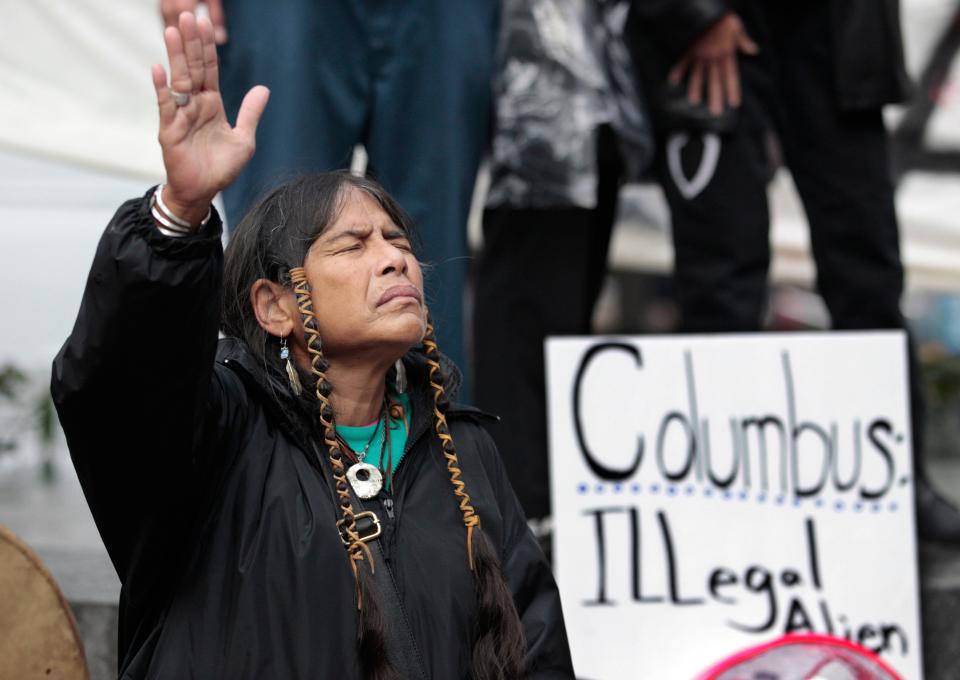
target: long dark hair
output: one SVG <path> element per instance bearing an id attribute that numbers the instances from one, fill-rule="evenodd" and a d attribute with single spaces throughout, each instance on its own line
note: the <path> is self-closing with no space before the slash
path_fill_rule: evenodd
<path id="1" fill-rule="evenodd" d="M 371 571 L 373 555 L 355 533 L 354 514 L 347 489 L 330 398 L 333 389 L 326 377 L 327 362 L 323 355 L 307 284 L 301 268 L 311 244 L 336 220 L 348 191 L 358 189 L 373 198 L 393 221 L 415 242 L 411 219 L 377 182 L 342 171 L 301 176 L 276 188 L 257 203 L 237 227 L 226 250 L 221 324 L 224 334 L 242 340 L 259 360 L 276 401 L 302 435 L 324 448 L 331 466 L 341 521 L 350 544 L 346 552 L 357 583 L 358 624 L 356 649 L 366 677 L 377 680 L 399 677 L 386 655 L 385 623 L 372 586 Z M 519 618 L 494 547 L 480 525 L 480 519 L 472 507 L 446 420 L 446 383 L 430 323 L 422 350 L 429 367 L 429 379 L 434 401 L 434 430 L 440 442 L 467 534 L 467 553 L 463 564 L 473 572 L 477 601 L 471 673 L 476 680 L 504 680 L 522 677 L 526 646 Z M 292 393 L 279 353 L 279 340 L 266 332 L 257 321 L 249 297 L 252 284 L 262 278 L 292 287 L 303 319 L 306 343 L 311 356 L 311 371 L 299 371 L 305 390 L 299 398 Z"/>
<path id="2" fill-rule="evenodd" d="M 258 357 L 266 354 L 275 359 L 276 352 L 271 351 L 280 342 L 259 326 L 248 297 L 252 286 L 259 278 L 290 285 L 289 270 L 303 265 L 308 250 L 316 240 L 337 218 L 348 190 L 357 189 L 371 196 L 387 214 L 412 240 L 415 235 L 412 220 L 378 183 L 368 178 L 357 176 L 345 171 L 302 175 L 273 189 L 254 205 L 232 233 L 225 253 L 224 292 L 221 326 L 225 335 L 242 339 Z M 279 362 L 273 362 L 278 377 L 283 373 Z"/>

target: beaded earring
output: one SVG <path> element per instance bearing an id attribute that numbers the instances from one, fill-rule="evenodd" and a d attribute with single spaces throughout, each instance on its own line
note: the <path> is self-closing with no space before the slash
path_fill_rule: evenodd
<path id="1" fill-rule="evenodd" d="M 302 390 L 302 386 L 296 369 L 290 359 L 290 353 L 286 336 L 281 338 L 280 353 L 280 359 L 285 362 L 285 366 L 289 382 L 293 391 L 296 396 L 300 396 Z"/>
<path id="2" fill-rule="evenodd" d="M 406 392 L 407 388 L 407 381 L 406 370 L 404 365 L 402 359 L 398 359 L 395 364 L 395 389 L 398 395 Z"/>

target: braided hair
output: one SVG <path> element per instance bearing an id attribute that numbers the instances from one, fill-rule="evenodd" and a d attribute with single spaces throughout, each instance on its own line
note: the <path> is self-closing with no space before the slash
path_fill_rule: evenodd
<path id="1" fill-rule="evenodd" d="M 242 339 L 259 359 L 278 404 L 303 436 L 321 444 L 331 468 L 340 530 L 356 586 L 355 597 L 358 611 L 357 650 L 364 677 L 376 680 L 399 678 L 387 655 L 385 624 L 372 579 L 377 566 L 372 552 L 358 534 L 341 449 L 336 436 L 335 414 L 330 400 L 334 389 L 326 375 L 329 365 L 324 356 L 310 290 L 302 264 L 311 245 L 336 219 L 350 190 L 361 190 L 375 200 L 397 226 L 412 237 L 412 221 L 377 182 L 345 172 L 305 175 L 277 187 L 255 205 L 234 231 L 225 254 L 224 299 L 221 323 L 224 334 Z M 433 401 L 433 429 L 445 459 L 455 501 L 461 513 L 466 535 L 466 566 L 473 574 L 477 607 L 473 625 L 472 676 L 477 680 L 503 680 L 522 677 L 526 646 L 520 621 L 494 546 L 481 527 L 481 519 L 471 503 L 446 416 L 449 404 L 432 322 L 428 319 L 422 350 L 427 362 Z M 262 278 L 290 286 L 297 301 L 310 360 L 309 372 L 297 369 L 305 389 L 300 397 L 292 393 L 277 349 L 279 341 L 259 326 L 248 297 L 252 284 Z"/>
<path id="2" fill-rule="evenodd" d="M 429 368 L 429 382 L 434 396 L 434 428 L 441 445 L 454 495 L 457 499 L 467 534 L 467 561 L 473 573 L 478 607 L 475 625 L 475 639 L 472 657 L 474 676 L 477 680 L 517 678 L 523 675 L 525 644 L 522 628 L 512 596 L 503 576 L 499 559 L 491 542 L 481 527 L 480 518 L 471 504 L 459 465 L 454 442 L 445 417 L 449 404 L 445 390 L 439 352 L 435 338 L 432 321 L 428 319 L 427 329 L 423 342 L 423 349 Z"/>

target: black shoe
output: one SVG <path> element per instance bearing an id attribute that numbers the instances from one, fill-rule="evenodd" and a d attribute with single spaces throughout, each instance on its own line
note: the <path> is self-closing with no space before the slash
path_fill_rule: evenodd
<path id="1" fill-rule="evenodd" d="M 915 490 L 916 494 L 917 522 L 919 539 L 950 544 L 960 549 L 960 510 L 933 488 L 929 481 L 925 479 L 919 479 L 916 484 Z"/>

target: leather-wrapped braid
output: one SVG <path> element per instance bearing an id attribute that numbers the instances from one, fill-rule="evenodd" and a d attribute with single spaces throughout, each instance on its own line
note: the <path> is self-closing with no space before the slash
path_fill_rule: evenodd
<path id="1" fill-rule="evenodd" d="M 432 320 L 428 317 L 426 332 L 423 341 L 423 349 L 429 368 L 429 381 L 434 397 L 434 427 L 445 458 L 450 479 L 467 532 L 466 545 L 468 564 L 474 575 L 477 604 L 474 647 L 472 657 L 475 680 L 513 680 L 524 676 L 526 644 L 522 627 L 511 592 L 503 575 L 500 561 L 492 544 L 481 527 L 480 518 L 472 504 L 463 479 L 453 439 L 448 426 L 445 413 L 449 405 Z"/>
<path id="2" fill-rule="evenodd" d="M 361 540 L 356 530 L 356 516 L 351 502 L 345 468 L 335 429 L 333 409 L 329 399 L 332 389 L 324 373 L 328 366 L 322 355 L 322 346 L 312 305 L 309 285 L 302 267 L 290 269 L 290 276 L 303 322 L 305 339 L 311 362 L 311 372 L 316 380 L 315 394 L 320 406 L 319 410 L 328 456 L 333 472 L 343 531 L 348 539 L 347 549 L 357 586 L 357 608 L 362 610 L 362 594 L 359 587 L 358 567 L 361 562 L 367 561 L 371 571 L 375 569 L 372 553 L 367 545 Z"/>
<path id="3" fill-rule="evenodd" d="M 480 518 L 471 504 L 470 496 L 466 491 L 454 445 L 445 416 L 449 403 L 446 395 L 438 348 L 435 339 L 432 321 L 428 320 L 423 346 L 429 368 L 429 382 L 434 394 L 434 427 L 443 452 L 450 477 L 467 532 L 466 546 L 468 563 L 471 571 L 474 571 L 473 548 L 473 530 L 480 525 Z"/>
<path id="4" fill-rule="evenodd" d="M 352 506 L 342 453 L 336 434 L 334 412 L 330 400 L 332 387 L 325 374 L 328 365 L 322 354 L 322 345 L 313 308 L 311 293 L 303 267 L 290 268 L 290 276 L 304 328 L 304 335 L 310 358 L 311 372 L 316 381 L 315 395 L 319 404 L 319 416 L 323 431 L 324 443 L 332 470 L 341 519 L 337 523 L 338 528 L 347 538 L 347 550 L 356 586 L 356 602 L 359 613 L 357 637 L 359 659 L 364 669 L 364 676 L 376 680 L 399 680 L 388 659 L 382 612 L 376 600 L 372 577 L 376 567 L 371 549 L 360 537 L 356 529 L 356 514 Z M 370 571 L 359 567 L 365 561 Z"/>

